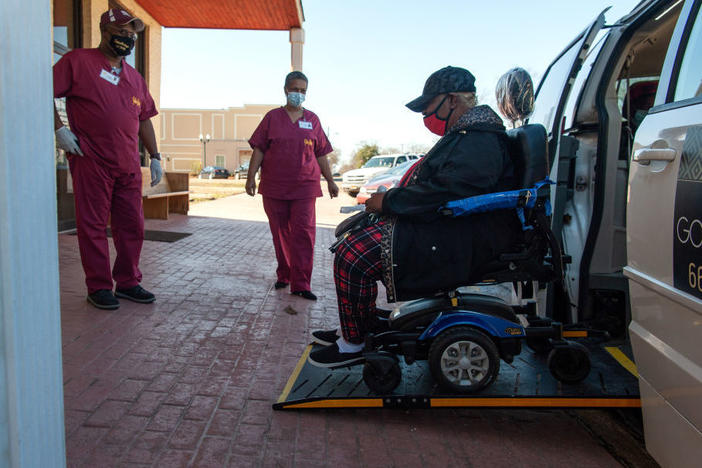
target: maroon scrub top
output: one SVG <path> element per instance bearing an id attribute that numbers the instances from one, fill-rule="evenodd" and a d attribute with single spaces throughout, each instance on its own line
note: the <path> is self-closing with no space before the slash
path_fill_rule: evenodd
<path id="1" fill-rule="evenodd" d="M 303 109 L 303 115 L 297 122 L 292 122 L 285 109 L 281 107 L 267 113 L 249 140 L 250 147 L 260 149 L 264 154 L 259 192 L 266 197 L 285 200 L 293 200 L 318 197 L 322 196 L 320 181 L 321 172 L 317 158 L 324 156 L 333 150 L 317 116 L 307 109 Z"/>
<path id="2" fill-rule="evenodd" d="M 54 98 L 66 97 L 66 107 L 71 130 L 78 138 L 80 147 L 86 157 L 94 158 L 109 168 L 128 173 L 139 172 L 140 162 L 138 151 L 139 131 L 140 121 L 146 120 L 158 114 L 144 79 L 137 71 L 123 60 L 119 81 L 115 84 L 109 61 L 98 49 L 76 49 L 63 56 L 53 67 L 54 87 Z"/>

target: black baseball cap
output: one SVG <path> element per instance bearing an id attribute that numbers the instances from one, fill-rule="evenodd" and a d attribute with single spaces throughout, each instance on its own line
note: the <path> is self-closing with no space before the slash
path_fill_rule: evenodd
<path id="1" fill-rule="evenodd" d="M 406 104 L 406 107 L 415 112 L 421 112 L 432 99 L 438 95 L 451 92 L 475 92 L 475 78 L 468 70 L 458 67 L 447 66 L 431 74 L 426 82 L 421 96 Z"/>

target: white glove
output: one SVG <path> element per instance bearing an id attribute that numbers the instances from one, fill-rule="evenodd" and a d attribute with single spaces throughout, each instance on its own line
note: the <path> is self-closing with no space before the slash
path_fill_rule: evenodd
<path id="1" fill-rule="evenodd" d="M 158 184 L 161 180 L 163 172 L 161 165 L 159 160 L 155 158 L 152 158 L 150 163 L 151 179 L 151 185 L 152 187 Z"/>
<path id="2" fill-rule="evenodd" d="M 82 156 L 84 155 L 79 146 L 78 138 L 71 130 L 64 126 L 63 126 L 55 131 L 56 139 L 56 143 L 58 148 L 62 149 L 68 153 L 75 154 Z"/>

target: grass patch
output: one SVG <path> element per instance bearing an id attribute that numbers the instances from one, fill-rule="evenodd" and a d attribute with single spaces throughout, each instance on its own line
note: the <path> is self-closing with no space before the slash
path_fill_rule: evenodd
<path id="1" fill-rule="evenodd" d="M 215 193 L 193 193 L 191 189 L 191 191 L 189 199 L 191 204 L 193 203 L 197 203 L 206 201 L 210 201 L 230 196 L 236 195 L 244 192 L 244 190 L 234 193 L 227 193 L 223 192 Z"/>

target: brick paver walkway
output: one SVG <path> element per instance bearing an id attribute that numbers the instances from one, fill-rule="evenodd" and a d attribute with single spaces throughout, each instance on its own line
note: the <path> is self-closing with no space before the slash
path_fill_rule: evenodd
<path id="1" fill-rule="evenodd" d="M 337 326 L 335 298 L 331 272 L 331 255 L 326 249 L 332 239 L 332 229 L 319 228 L 312 286 L 320 301 L 310 302 L 273 289 L 275 261 L 267 223 L 198 217 L 173 216 L 169 221 L 147 220 L 147 229 L 189 232 L 194 234 L 175 243 L 145 242 L 142 257 L 143 285 L 157 295 L 157 302 L 146 306 L 123 301 L 118 311 L 101 311 L 87 305 L 76 235 L 59 235 L 66 433 L 68 465 L 91 467 L 123 466 L 276 467 L 434 467 L 457 466 L 485 467 L 576 466 L 611 467 L 620 465 L 576 420 L 561 411 L 512 410 L 330 410 L 273 412 L 272 407 L 304 349 L 312 329 Z M 295 316 L 283 311 L 288 304 L 298 312 Z"/>

